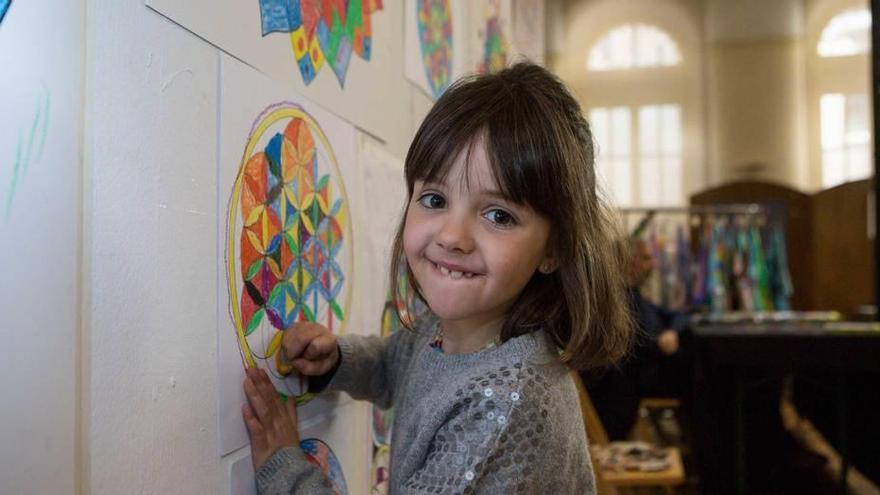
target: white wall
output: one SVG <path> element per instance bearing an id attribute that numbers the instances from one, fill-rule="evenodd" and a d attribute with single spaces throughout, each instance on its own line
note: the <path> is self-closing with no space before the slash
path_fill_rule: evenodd
<path id="1" fill-rule="evenodd" d="M 218 50 L 145 7 L 143 0 L 90 0 L 88 12 L 86 181 L 85 236 L 86 268 L 88 276 L 86 353 L 88 357 L 84 424 L 88 470 L 84 481 L 86 492 L 97 494 L 138 493 L 226 493 L 230 459 L 217 458 L 216 354 L 217 308 L 217 251 Z M 402 158 L 412 135 L 431 103 L 415 88 L 401 97 L 412 110 L 408 136 L 398 136 L 386 150 Z M 339 410 L 334 421 L 368 423 L 367 408 L 359 406 Z M 348 481 L 352 493 L 366 493 L 366 487 Z M 333 446 L 366 451 L 365 445 Z M 402 64 L 399 73 L 388 74 L 387 78 L 403 78 Z"/>
<path id="2" fill-rule="evenodd" d="M 87 472 L 84 481 L 87 493 L 216 493 L 215 425 L 216 273 L 216 118 L 217 54 L 208 45 L 147 10 L 141 0 L 99 0 L 89 2 L 87 72 L 87 203 L 85 229 L 89 320 L 87 334 L 88 376 L 85 391 Z"/>
<path id="3" fill-rule="evenodd" d="M 0 26 L 0 222 L 0 358 L 5 370 L 0 375 L 0 394 L 3 406 L 0 410 L 0 490 L 4 493 L 73 493 L 76 485 L 77 397 L 79 310 L 79 264 L 80 250 L 82 79 L 84 2 L 80 0 L 14 0 Z"/>

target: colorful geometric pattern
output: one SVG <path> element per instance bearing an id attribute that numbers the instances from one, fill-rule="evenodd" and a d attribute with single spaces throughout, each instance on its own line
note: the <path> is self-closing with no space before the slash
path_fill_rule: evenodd
<path id="1" fill-rule="evenodd" d="M 1 23 L 10 5 L 12 0 L 0 0 L 0 21 Z"/>
<path id="2" fill-rule="evenodd" d="M 230 202 L 227 237 L 227 271 L 232 314 L 245 365 L 265 368 L 283 397 L 293 397 L 301 404 L 309 399 L 303 377 L 286 378 L 278 369 L 281 341 L 287 328 L 295 322 L 319 322 L 340 334 L 348 311 L 350 284 L 346 277 L 347 269 L 351 267 L 351 231 L 348 219 L 348 201 L 332 149 L 318 124 L 296 104 L 282 103 L 268 108 L 258 118 L 251 132 Z"/>
<path id="3" fill-rule="evenodd" d="M 452 15 L 449 0 L 418 0 L 417 21 L 422 58 L 430 88 L 435 99 L 441 95 L 449 85 L 452 71 Z"/>
<path id="4" fill-rule="evenodd" d="M 262 36 L 275 32 L 290 33 L 291 46 L 305 84 L 310 84 L 326 61 L 335 73 L 340 85 L 344 87 L 345 79 L 352 52 L 356 53 L 364 60 L 370 60 L 372 39 L 371 15 L 382 8 L 382 0 L 260 0 Z"/>
<path id="5" fill-rule="evenodd" d="M 327 476 L 331 483 L 335 493 L 338 495 L 348 495 L 347 485 L 340 462 L 330 447 L 321 440 L 313 438 L 304 440 L 300 442 L 300 447 L 303 451 L 308 462 L 316 466 Z"/>
<path id="6" fill-rule="evenodd" d="M 478 72 L 483 73 L 493 73 L 501 70 L 505 68 L 507 61 L 508 42 L 505 38 L 499 20 L 499 12 L 500 8 L 496 2 L 494 2 L 492 12 L 487 19 L 484 36 L 485 40 L 484 43 L 483 58 L 478 67 Z"/>

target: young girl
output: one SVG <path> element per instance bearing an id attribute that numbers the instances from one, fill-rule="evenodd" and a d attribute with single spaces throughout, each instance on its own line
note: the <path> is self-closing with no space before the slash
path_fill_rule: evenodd
<path id="1" fill-rule="evenodd" d="M 558 79 L 537 65 L 521 63 L 500 72 L 466 79 L 449 88 L 426 116 L 406 156 L 405 173 L 410 198 L 393 246 L 391 273 L 392 293 L 397 293 L 397 267 L 406 262 L 408 282 L 430 311 L 401 331 L 385 338 L 350 335 L 337 338 L 319 324 L 298 324 L 284 332 L 283 351 L 299 374 L 311 376 L 310 390 L 340 390 L 383 407 L 395 406 L 391 451 L 390 493 L 595 493 L 594 481 L 576 389 L 567 370 L 605 364 L 619 358 L 627 348 L 631 331 L 623 300 L 624 289 L 610 216 L 597 193 L 592 135 L 576 101 Z M 309 464 L 297 446 L 296 412 L 290 400 L 283 406 L 264 372 L 251 368 L 244 385 L 249 404 L 242 411 L 249 431 L 258 488 L 261 493 L 332 493 L 320 470 Z"/>

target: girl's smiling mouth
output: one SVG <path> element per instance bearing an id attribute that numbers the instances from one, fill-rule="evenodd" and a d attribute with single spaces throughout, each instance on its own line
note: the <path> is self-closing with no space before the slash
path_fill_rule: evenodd
<path id="1" fill-rule="evenodd" d="M 470 271 L 463 267 L 445 262 L 436 262 L 428 258 L 425 259 L 434 267 L 435 272 L 454 280 L 465 279 L 471 279 L 482 275 L 482 274 Z"/>

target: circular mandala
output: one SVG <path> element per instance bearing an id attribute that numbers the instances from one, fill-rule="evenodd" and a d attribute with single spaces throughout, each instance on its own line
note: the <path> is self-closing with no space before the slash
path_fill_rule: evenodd
<path id="1" fill-rule="evenodd" d="M 265 368 L 281 394 L 303 403 L 309 399 L 304 378 L 294 375 L 287 377 L 279 370 L 280 346 L 284 331 L 295 322 L 318 322 L 341 334 L 348 310 L 350 287 L 346 274 L 351 265 L 351 227 L 348 221 L 348 201 L 333 151 L 324 133 L 312 117 L 295 104 L 281 103 L 268 108 L 259 117 L 251 130 L 230 201 L 227 232 L 227 275 L 232 318 L 245 365 Z"/>
<path id="2" fill-rule="evenodd" d="M 340 462 L 330 447 L 321 440 L 312 438 L 304 440 L 300 442 L 300 447 L 303 451 L 308 462 L 316 466 L 328 477 L 337 495 L 347 495 L 348 493 L 346 482 Z"/>
<path id="3" fill-rule="evenodd" d="M 417 21 L 422 59 L 428 81 L 434 97 L 438 97 L 449 86 L 452 69 L 452 21 L 449 0 L 418 0 Z"/>

